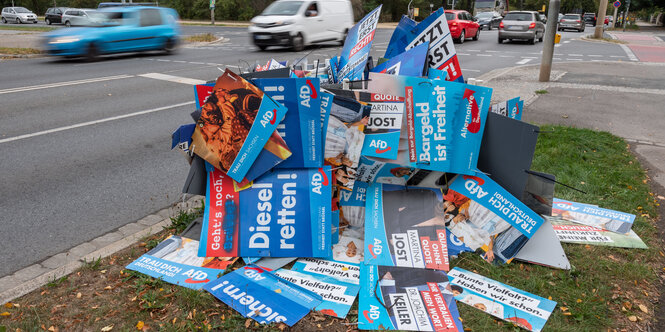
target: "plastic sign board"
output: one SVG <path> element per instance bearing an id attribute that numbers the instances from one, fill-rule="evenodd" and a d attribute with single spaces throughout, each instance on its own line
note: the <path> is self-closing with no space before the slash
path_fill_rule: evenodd
<path id="1" fill-rule="evenodd" d="M 339 69 L 336 75 L 336 82 L 340 82 L 347 78 L 352 81 L 361 80 L 363 75 L 368 58 L 378 22 L 382 6 L 380 5 L 361 20 L 349 30 L 339 60 L 338 65 Z"/>
<path id="2" fill-rule="evenodd" d="M 621 2 L 617 0 L 618 1 L 613 2 L 613 6 L 616 8 L 620 7 L 621 6 Z"/>

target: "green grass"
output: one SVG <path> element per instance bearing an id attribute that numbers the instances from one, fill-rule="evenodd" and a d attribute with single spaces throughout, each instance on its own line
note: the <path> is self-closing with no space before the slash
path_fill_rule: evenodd
<path id="1" fill-rule="evenodd" d="M 535 93 L 540 95 L 541 94 L 546 94 L 549 92 L 546 90 L 536 90 Z"/>
<path id="2" fill-rule="evenodd" d="M 0 30 L 9 30 L 30 31 L 51 31 L 57 29 L 52 27 L 34 26 L 13 25 L 2 25 L 4 26 L 0 26 Z"/>
<path id="3" fill-rule="evenodd" d="M 21 55 L 35 54 L 39 54 L 42 53 L 40 50 L 31 48 L 18 48 L 0 47 L 0 54 Z"/>
<path id="4" fill-rule="evenodd" d="M 96 258 L 98 259 L 93 259 L 90 261 L 85 261 L 83 266 L 82 269 L 84 270 L 88 269 L 86 270 L 96 271 L 101 269 L 101 257 Z"/>
<path id="5" fill-rule="evenodd" d="M 188 212 L 182 211 L 176 216 L 170 218 L 172 222 L 166 229 L 174 231 L 174 233 L 178 234 L 184 231 L 191 222 L 195 219 L 203 215 L 204 208 L 203 204 L 201 207 L 196 209 L 192 212 Z"/>
<path id="6" fill-rule="evenodd" d="M 620 310 L 622 302 L 641 303 L 649 306 L 654 299 L 646 297 L 637 285 L 654 285 L 658 280 L 657 271 L 662 262 L 659 252 L 658 234 L 652 217 L 656 216 L 656 204 L 645 181 L 647 176 L 636 159 L 627 148 L 625 141 L 608 133 L 557 126 L 542 126 L 537 146 L 532 169 L 556 175 L 558 181 L 583 190 L 586 194 L 558 185 L 555 191 L 555 197 L 593 204 L 638 215 L 632 228 L 649 246 L 648 250 L 562 244 L 572 266 L 570 271 L 558 270 L 540 266 L 516 262 L 500 267 L 489 265 L 475 254 L 466 253 L 451 262 L 451 266 L 458 266 L 515 287 L 546 298 L 550 297 L 559 304 L 545 326 L 546 331 L 597 331 L 617 327 L 622 316 L 635 315 L 640 316 L 640 310 L 634 307 L 624 313 Z M 510 324 L 498 321 L 474 308 L 458 303 L 465 327 L 475 331 L 518 330 Z M 565 315 L 560 307 L 566 307 L 569 315 Z M 646 288 L 647 293 L 652 293 L 652 289 Z M 621 291 L 614 285 L 620 285 Z"/>
<path id="7" fill-rule="evenodd" d="M 68 277 L 69 276 L 63 276 L 63 277 L 49 281 L 46 286 L 49 287 L 56 287 L 63 283 L 63 282 L 67 281 Z"/>
<path id="8" fill-rule="evenodd" d="M 187 42 L 210 42 L 214 41 L 218 39 L 214 34 L 210 33 L 202 33 L 204 34 L 200 34 L 188 36 L 183 39 Z"/>

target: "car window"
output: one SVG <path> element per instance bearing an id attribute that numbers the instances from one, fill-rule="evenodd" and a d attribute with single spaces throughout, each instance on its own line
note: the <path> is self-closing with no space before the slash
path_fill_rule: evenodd
<path id="1" fill-rule="evenodd" d="M 565 15 L 561 18 L 564 19 L 570 19 L 574 20 L 576 19 L 580 19 L 579 15 Z"/>
<path id="2" fill-rule="evenodd" d="M 445 14 L 446 20 L 454 20 L 455 18 L 455 14 L 453 13 L 448 13 L 450 12 L 446 13 Z"/>
<path id="3" fill-rule="evenodd" d="M 309 17 L 311 17 L 318 16 L 319 14 L 318 6 L 316 2 L 312 2 L 307 8 L 305 12 L 306 17 L 308 13 L 310 14 Z"/>
<path id="4" fill-rule="evenodd" d="M 532 14 L 528 13 L 507 13 L 505 17 L 504 16 L 504 20 L 509 21 L 533 21 L 533 17 Z"/>
<path id="5" fill-rule="evenodd" d="M 298 11 L 303 3 L 303 1 L 282 1 L 280 2 L 274 2 L 270 5 L 263 11 L 261 15 L 265 16 L 276 15 L 287 15 L 285 16 L 295 15 Z"/>
<path id="6" fill-rule="evenodd" d="M 140 12 L 140 26 L 149 26 L 162 25 L 162 18 L 159 10 L 157 9 L 142 9 Z"/>

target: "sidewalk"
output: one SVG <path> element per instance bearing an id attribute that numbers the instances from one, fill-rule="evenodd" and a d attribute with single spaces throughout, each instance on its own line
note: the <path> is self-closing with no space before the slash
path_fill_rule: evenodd
<path id="1" fill-rule="evenodd" d="M 665 27 L 659 26 L 645 22 L 636 22 L 640 29 L 636 31 L 627 30 L 625 33 L 621 30 L 609 31 L 607 32 L 612 38 L 621 40 L 627 42 L 626 46 L 640 61 L 647 62 L 665 62 Z"/>

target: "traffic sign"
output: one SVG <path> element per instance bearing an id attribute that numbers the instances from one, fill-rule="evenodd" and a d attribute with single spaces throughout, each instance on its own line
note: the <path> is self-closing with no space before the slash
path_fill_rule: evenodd
<path id="1" fill-rule="evenodd" d="M 621 6 L 621 2 L 618 0 L 614 2 L 613 5 L 616 9 L 617 8 Z"/>

